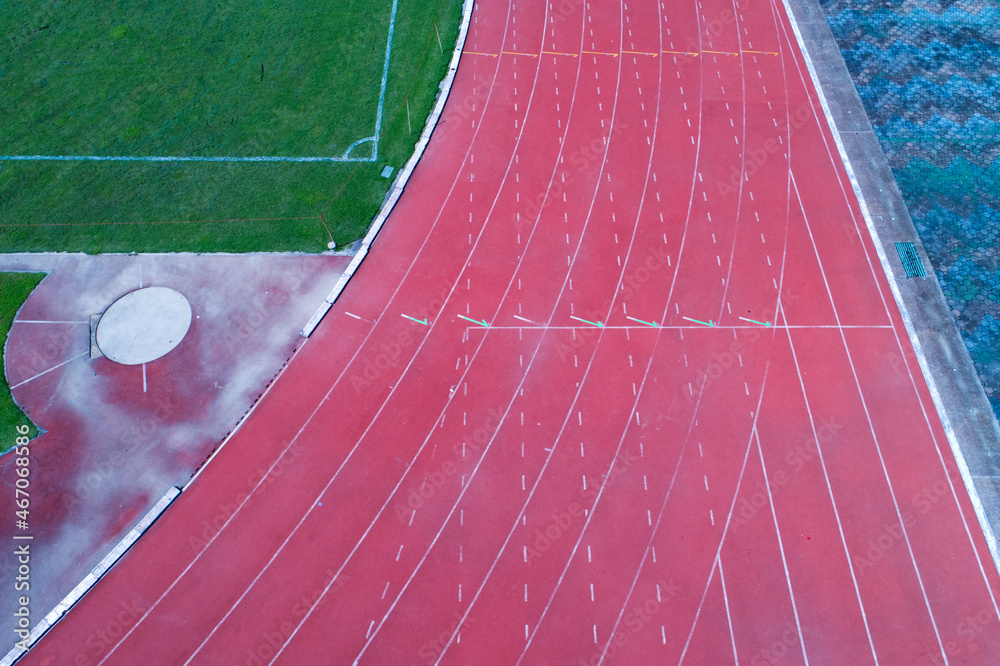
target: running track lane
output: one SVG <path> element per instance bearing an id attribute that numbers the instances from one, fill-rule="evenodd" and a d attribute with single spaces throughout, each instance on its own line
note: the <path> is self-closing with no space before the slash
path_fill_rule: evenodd
<path id="1" fill-rule="evenodd" d="M 372 252 L 314 337 L 306 342 L 239 433 L 126 557 L 25 658 L 30 664 L 529 663 L 988 663 L 1000 653 L 997 575 L 782 6 L 773 2 L 536 1 L 477 2 L 466 50 L 442 124 Z"/>

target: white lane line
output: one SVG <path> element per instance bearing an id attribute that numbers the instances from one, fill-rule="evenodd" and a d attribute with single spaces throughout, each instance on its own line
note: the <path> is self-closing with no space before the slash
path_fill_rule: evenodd
<path id="1" fill-rule="evenodd" d="M 876 664 L 879 663 L 865 609 L 861 595 L 853 562 L 851 558 L 837 504 L 833 491 L 823 453 L 823 447 L 816 429 L 815 420 L 807 393 L 801 368 L 797 360 L 797 356 L 792 338 L 791 331 L 786 331 L 801 391 L 805 404 L 818 457 L 824 477 L 825 483 L 834 513 L 840 537 L 860 612 L 865 628 L 872 656 Z M 785 316 L 782 309 L 781 315 Z"/>
<path id="2" fill-rule="evenodd" d="M 736 505 L 739 489 L 743 482 L 750 451 L 753 441 L 764 393 L 764 386 L 770 363 L 769 359 L 765 367 L 761 392 L 753 418 L 750 435 L 748 439 L 741 466 L 733 492 L 723 531 L 716 550 L 712 569 L 703 589 L 691 628 L 678 663 L 682 663 L 692 640 L 695 628 L 700 617 L 714 574 L 717 563 L 726 539 Z M 665 498 L 654 532 L 654 536 L 659 527 L 666 506 L 667 498 Z M 678 461 L 675 477 L 680 466 L 680 461 Z M 638 579 L 638 571 L 635 578 Z"/>
<path id="3" fill-rule="evenodd" d="M 940 395 L 907 310 L 898 306 L 902 299 L 894 280 L 887 279 L 888 285 L 893 293 L 926 385 L 930 391 L 946 434 L 948 443 L 961 475 L 992 556 L 994 566 L 1000 572 L 1000 553 L 998 543 L 967 465 L 964 454 L 942 406 Z M 824 133 L 823 138 L 831 164 L 842 164 L 849 176 L 862 214 L 885 275 L 891 275 L 891 268 L 871 218 L 870 212 L 835 124 L 830 121 L 830 113 L 822 87 L 820 87 L 808 52 L 802 47 L 811 82 L 816 90 L 834 141 L 842 161 L 836 162 Z M 952 480 L 930 417 L 921 399 L 916 379 L 907 364 L 912 389 L 922 412 L 928 432 L 934 444 L 942 470 L 951 488 L 953 500 L 961 518 L 972 552 L 978 564 L 985 588 L 994 608 L 995 616 L 1000 620 L 1000 610 L 976 543 Z M 860 240 L 864 243 L 848 193 L 839 178 L 837 178 Z M 906 352 L 899 332 L 893 328 L 900 354 L 905 357 Z M 891 322 L 890 308 L 881 289 L 877 289 L 884 309 Z M 869 255 L 864 253 L 874 280 L 878 283 L 879 279 Z M 794 19 L 791 24 L 800 48 L 804 44 Z M 805 83 L 805 75 L 795 60 L 801 80 Z M 813 107 L 814 118 L 820 123 L 817 110 Z M 792 17 L 791 9 L 785 4 L 786 12 Z"/>
<path id="4" fill-rule="evenodd" d="M 676 468 L 665 498 L 656 524 L 647 546 L 647 552 L 645 553 L 633 579 L 632 585 L 625 597 L 620 611 L 618 619 L 611 633 L 613 636 L 632 596 L 639 577 L 646 562 L 647 558 L 651 553 L 653 563 L 656 564 L 656 556 L 655 549 L 652 544 L 653 539 L 658 531 L 660 522 L 662 521 L 663 514 L 679 469 L 679 462 Z M 789 216 L 788 213 L 788 206 L 790 206 L 790 190 L 791 186 L 789 177 L 786 195 L 787 198 L 786 203 L 785 228 L 784 241 L 782 253 L 781 268 L 780 274 L 782 281 L 784 276 L 784 269 L 786 265 L 787 253 Z M 751 415 L 754 420 L 752 428 L 756 429 L 757 417 L 760 412 L 760 405 L 762 401 L 769 367 L 769 361 L 764 370 L 764 376 L 761 386 L 761 392 L 758 401 L 757 409 Z M 692 416 L 688 434 L 690 437 L 690 431 L 693 426 L 698 409 L 700 409 L 701 395 L 699 392 L 699 397 L 695 407 L 695 415 Z M 723 536 L 719 546 L 720 550 L 732 515 L 732 506 L 726 520 Z M 776 296 L 775 311 L 779 310 L 779 303 Z M 788 113 L 787 94 L 787 89 L 785 93 L 786 97 L 786 117 Z M 699 109 L 699 122 L 703 113 L 703 109 Z M 734 493 L 733 506 L 735 506 L 736 497 Z M 679 311 L 679 307 L 675 304 L 675 309 Z M 773 5 L 772 8 L 772 17 L 774 10 Z M 773 18 L 777 23 L 777 17 Z M 707 582 L 705 590 L 707 594 Z M 742 471 L 741 473 L 740 482 L 742 479 Z M 680 252 L 677 257 L 680 259 Z M 702 104 L 704 100 L 699 100 Z M 790 123 L 786 126 L 790 128 Z M 682 247 L 683 245 L 683 235 L 682 237 Z M 701 136 L 699 128 L 699 137 Z M 747 452 L 749 454 L 749 445 Z M 740 486 L 738 482 L 737 488 Z"/>
<path id="5" fill-rule="evenodd" d="M 700 91 L 698 101 L 699 105 L 698 114 L 697 143 L 692 139 L 692 143 L 696 146 L 689 200 L 684 226 L 681 236 L 680 247 L 677 254 L 677 265 L 674 270 L 661 321 L 665 320 L 671 303 L 674 290 L 686 247 L 687 233 L 690 227 L 692 210 L 697 183 L 701 153 L 702 125 L 702 120 L 704 113 L 704 93 Z M 609 635 L 613 637 L 616 633 L 648 557 L 652 552 L 653 562 L 656 563 L 655 550 L 652 545 L 679 471 L 681 462 L 687 443 L 686 437 L 678 462 L 675 467 L 656 522 L 650 535 L 646 549 L 634 576 L 629 589 L 623 600 L 617 617 Z M 687 437 L 689 437 L 701 402 L 700 392 L 689 423 Z M 699 29 L 699 52 L 701 49 L 701 33 Z M 679 304 L 675 303 L 675 310 L 679 313 Z M 604 647 L 605 655 L 611 642 Z M 699 67 L 703 69 L 703 62 L 699 60 Z M 663 37 L 661 29 L 661 47 Z M 688 109 L 685 101 L 684 108 Z"/>
<path id="6" fill-rule="evenodd" d="M 201 558 L 241 511 L 244 506 L 253 498 L 273 470 L 295 444 L 312 421 L 317 413 L 346 375 L 349 369 L 361 354 L 367 342 L 374 333 L 374 327 L 366 333 L 364 339 L 337 378 L 292 439 L 275 459 L 268 469 L 266 473 L 223 525 L 202 548 L 195 557 L 159 597 L 153 603 L 147 610 L 118 641 L 97 666 L 104 664 L 107 660 L 118 648 L 149 616 L 180 581 Z M 435 220 L 416 253 L 407 270 L 394 290 L 382 313 L 382 317 L 392 307 L 407 278 L 412 272 L 428 243 L 433 231 L 443 216 L 444 203 Z M 451 200 L 451 195 L 454 191 L 464 171 L 464 165 L 459 169 L 451 186 L 446 202 Z M 465 160 L 470 157 L 473 145 L 478 134 L 477 130 L 466 153 Z M 490 85 L 490 90 L 484 103 L 484 113 L 491 99 L 493 87 Z M 395 391 L 394 387 L 378 412 L 385 408 L 385 406 Z M 414 353 L 414 359 L 426 342 L 426 336 Z M 360 438 L 348 456 L 348 460 L 360 444 Z M 405 375 L 413 363 L 412 359 L 400 377 Z M 267 388 L 267 393 L 277 384 L 276 380 Z M 498 69 L 494 73 L 494 80 L 498 74 Z M 435 326 L 436 322 L 430 326 L 432 330 Z M 283 375 L 286 365 L 279 376 Z M 189 484 L 196 479 L 196 475 Z M 395 386 L 399 387 L 399 381 Z M 300 346 L 299 351 L 304 347 Z M 202 469 L 206 469 L 203 464 Z"/>
<path id="7" fill-rule="evenodd" d="M 743 38 L 738 31 L 741 23 L 740 15 L 734 0 L 733 4 L 736 29 L 739 42 L 739 56 L 740 78 L 742 90 L 741 98 L 743 142 L 736 141 L 742 146 L 741 151 L 740 175 L 746 174 L 747 135 L 747 120 L 746 75 L 742 44 Z M 737 207 L 732 241 L 723 292 L 718 318 L 722 321 L 722 309 L 727 299 L 735 257 L 736 243 L 740 228 L 740 218 L 742 211 L 742 197 L 745 178 L 740 177 L 737 195 Z M 731 126 L 733 123 L 732 118 L 730 118 Z"/>
<path id="8" fill-rule="evenodd" d="M 767 469 L 760 442 L 759 433 L 755 431 L 754 434 L 764 476 L 766 490 L 778 543 L 784 574 L 798 634 L 804 663 L 808 666 L 809 662 L 793 587 L 788 567 L 786 554 L 777 517 Z"/>
<path id="9" fill-rule="evenodd" d="M 948 659 L 933 610 L 928 597 L 920 569 L 916 561 L 906 525 L 903 519 L 896 493 L 885 462 L 878 436 L 875 430 L 868 405 L 864 395 L 850 349 L 845 334 L 841 330 L 840 335 L 851 371 L 857 393 L 861 401 L 868 426 L 893 505 L 921 591 L 927 611 L 933 627 L 944 662 L 948 664 Z M 824 266 L 817 246 L 803 201 L 793 174 L 792 180 L 806 226 L 833 311 L 835 322 L 840 323 L 839 314 L 826 275 Z"/>
<path id="10" fill-rule="evenodd" d="M 723 567 L 720 555 L 717 555 L 716 562 L 719 572 L 725 608 L 735 665 L 739 666 L 739 660 L 734 633 L 731 614 Z"/>
<path id="11" fill-rule="evenodd" d="M 417 574 L 442 533 L 447 526 L 458 505 L 459 505 L 465 493 L 470 486 L 468 484 L 464 484 L 460 493 L 459 497 L 455 502 L 452 508 L 434 539 L 421 559 L 391 606 L 375 630 L 370 640 L 368 640 L 359 653 L 357 657 L 358 660 L 362 656 L 381 629 L 396 606 L 401 598 L 408 588 L 410 583 Z M 540 338 L 538 345 L 529 360 L 528 367 L 525 371 L 524 376 L 515 393 L 515 397 L 526 379 L 541 346 L 541 340 Z M 496 436 L 496 432 L 494 435 L 479 461 L 470 476 L 470 481 L 476 474 Z M 550 191 L 558 170 L 558 155 L 557 158 L 557 164 L 553 171 L 547 192 Z M 564 281 L 560 292 L 560 296 L 557 300 L 557 305 L 565 291 L 566 285 L 569 279 L 569 271 Z M 512 279 L 498 309 L 503 305 L 513 285 L 513 277 Z M 578 247 L 574 256 L 578 255 L 583 241 L 584 234 L 586 231 L 586 225 L 583 233 L 581 233 Z M 537 85 L 537 78 L 539 69 L 536 69 L 536 82 L 533 86 L 532 92 L 529 101 L 529 105 L 534 98 L 534 85 Z M 538 225 L 536 221 L 529 236 L 529 242 L 533 237 Z M 520 269 L 520 266 L 523 260 L 524 255 L 523 254 L 519 260 L 517 269 L 515 271 L 515 276 Z M 575 102 L 576 94 L 576 90 L 575 88 L 573 100 L 571 103 L 570 115 L 572 115 L 572 109 Z M 555 315 L 556 310 L 555 305 L 551 314 L 550 313 L 549 323 L 551 323 L 552 319 Z M 566 143 L 562 140 L 560 143 L 559 155 L 561 155 L 563 150 L 562 146 Z M 495 207 L 500 195 L 498 193 L 497 197 L 494 201 L 494 207 Z M 513 405 L 513 399 L 511 403 L 508 407 L 508 411 Z M 457 633 L 457 628 L 455 633 L 451 636 L 453 640 Z M 487 217 L 488 220 L 492 214 L 492 209 Z M 551 458 L 552 453 L 550 450 L 549 457 Z M 519 143 L 522 137 L 519 135 Z M 595 199 L 597 190 L 595 190 Z M 588 221 L 590 216 L 588 213 Z M 504 417 L 506 419 L 506 411 Z M 579 70 L 578 72 L 578 79 L 579 77 Z M 595 354 L 596 352 L 596 345 L 595 347 Z M 458 624 L 461 626 L 462 622 Z M 447 644 L 450 645 L 451 641 Z"/>
<path id="12" fill-rule="evenodd" d="M 505 541 L 486 575 L 473 598 L 473 599 L 459 623 L 459 627 L 463 623 L 485 587 L 502 555 L 504 553 L 517 525 L 518 520 L 521 520 L 541 481 L 554 453 L 554 449 L 561 439 L 564 430 L 567 424 L 565 420 L 561 429 L 556 438 L 555 443 L 551 449 L 546 449 L 549 454 L 544 463 L 541 471 L 534 482 L 531 490 L 522 507 L 521 511 L 514 522 L 514 526 L 510 531 Z M 581 380 L 578 390 L 566 418 L 567 422 L 576 405 L 597 354 L 598 349 L 603 338 L 603 328 L 585 370 L 584 376 Z M 574 256 L 574 265 L 592 216 L 595 203 L 598 197 L 599 189 L 595 189 L 594 194 L 591 201 L 583 231 L 580 236 Z M 522 659 L 532 641 L 540 623 L 540 620 L 536 625 L 534 630 L 529 637 L 526 645 L 522 654 Z M 441 659 L 454 640 L 457 628 L 448 643 L 444 647 L 437 663 L 439 663 Z M 614 120 L 617 110 L 618 95 L 616 93 L 615 102 L 612 113 L 612 126 L 614 126 Z M 607 159 L 607 151 L 605 151 L 601 166 L 601 173 L 603 174 L 606 167 Z M 556 303 L 558 303 L 562 296 L 565 292 L 566 284 L 565 280 Z M 620 85 L 621 75 L 621 66 L 619 62 L 618 85 Z M 624 268 L 619 278 L 619 285 L 624 278 Z M 610 313 L 614 308 L 614 302 L 609 307 L 608 312 Z M 651 171 L 652 159 L 652 153 L 651 151 L 649 168 Z M 633 228 L 632 241 L 634 244 L 635 232 Z M 554 595 L 559 586 L 558 581 L 556 587 L 552 594 Z M 579 544 L 579 540 L 574 548 L 574 554 Z M 588 518 L 593 515 L 592 511 L 588 513 Z M 555 313 L 554 310 L 549 321 L 550 322 Z M 600 173 L 597 180 L 600 183 Z M 648 173 L 647 175 L 647 188 L 648 186 Z M 618 444 L 620 449 L 621 443 Z M 549 602 L 551 603 L 551 596 Z"/>

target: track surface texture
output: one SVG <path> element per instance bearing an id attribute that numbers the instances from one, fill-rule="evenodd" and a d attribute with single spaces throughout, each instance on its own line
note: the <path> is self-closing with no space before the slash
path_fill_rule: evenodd
<path id="1" fill-rule="evenodd" d="M 727 664 L 994 664 L 1000 651 L 998 575 L 781 3 L 485 0 L 477 3 L 457 80 L 434 139 L 373 250 L 316 333 L 297 353 L 243 427 L 124 559 L 27 655 L 23 664 L 413 664 Z"/>

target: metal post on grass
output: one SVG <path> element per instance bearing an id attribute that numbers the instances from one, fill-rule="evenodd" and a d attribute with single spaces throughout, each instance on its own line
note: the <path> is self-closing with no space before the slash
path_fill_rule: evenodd
<path id="1" fill-rule="evenodd" d="M 443 46 L 441 40 L 440 34 L 436 22 L 434 24 L 436 35 L 437 33 L 437 39 L 439 43 L 439 47 L 441 51 L 442 54 L 443 52 Z"/>
<path id="2" fill-rule="evenodd" d="M 410 114 L 410 109 L 408 101 L 408 96 L 406 99 L 407 118 L 408 124 L 408 135 L 412 135 L 411 119 Z"/>

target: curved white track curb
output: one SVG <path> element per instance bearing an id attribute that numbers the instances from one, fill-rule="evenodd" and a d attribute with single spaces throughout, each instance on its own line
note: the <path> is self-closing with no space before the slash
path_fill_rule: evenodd
<path id="1" fill-rule="evenodd" d="M 397 176 L 383 206 L 355 256 L 331 292 L 301 332 L 302 336 L 309 337 L 353 276 L 401 195 L 416 165 L 424 153 L 449 96 L 469 29 L 474 0 L 464 0 L 460 32 L 447 73 L 441 84 L 437 101 L 412 155 L 403 169 Z M 181 488 L 172 487 L 114 549 L 50 612 L 31 631 L 26 643 L 29 650 L 74 605 L 102 578 L 181 493 Z M 28 651 L 16 646 L 0 662 L 0 666 L 11 666 Z M 233 430 L 233 435 L 242 424 L 242 420 Z M 222 449 L 224 443 L 213 453 L 212 457 Z M 187 486 L 197 477 L 197 472 Z M 207 465 L 208 460 L 199 471 Z"/>
<path id="2" fill-rule="evenodd" d="M 28 650 L 74 605 L 105 575 L 140 537 L 159 517 L 182 491 L 176 486 L 170 488 L 167 492 L 113 550 L 109 552 L 87 576 L 51 611 L 37 624 L 32 628 L 26 642 Z M 26 653 L 27 649 L 14 646 L 0 662 L 0 666 L 10 666 Z"/>
<path id="3" fill-rule="evenodd" d="M 401 196 L 410 177 L 417 164 L 423 155 L 444 108 L 451 90 L 468 33 L 474 0 L 463 0 L 463 16 L 458 37 L 447 74 L 441 84 L 437 102 L 425 125 L 424 129 L 412 155 L 395 180 L 380 211 L 362 242 L 357 253 L 330 293 L 301 331 L 302 336 L 309 337 L 340 295 L 366 256 L 372 244 Z"/>

